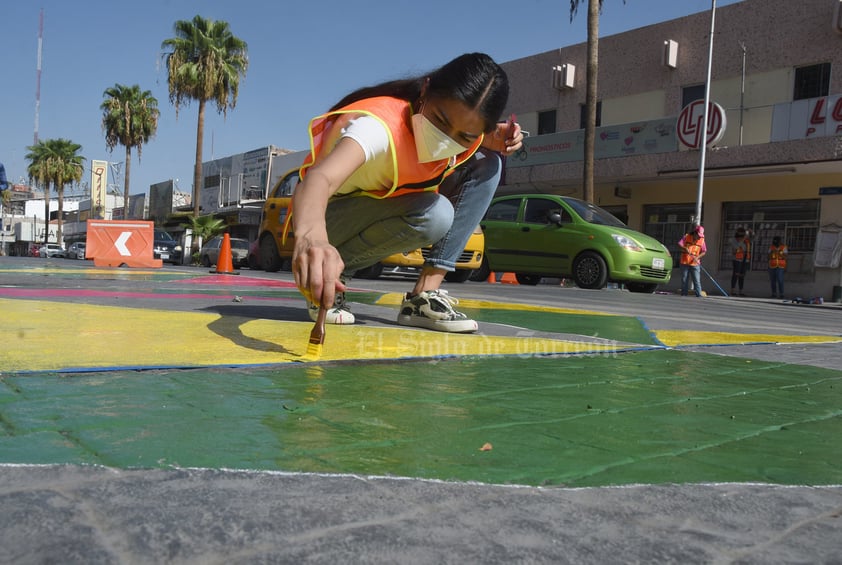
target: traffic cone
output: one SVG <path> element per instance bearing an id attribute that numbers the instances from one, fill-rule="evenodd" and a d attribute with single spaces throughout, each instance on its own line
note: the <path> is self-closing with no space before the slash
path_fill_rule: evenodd
<path id="1" fill-rule="evenodd" d="M 219 256 L 217 260 L 217 269 L 209 272 L 219 274 L 228 274 L 239 275 L 240 273 L 234 271 L 230 238 L 229 234 L 225 233 L 223 237 L 223 241 L 220 249 Z"/>
<path id="2" fill-rule="evenodd" d="M 502 275 L 500 282 L 503 284 L 512 284 L 516 285 L 519 284 L 514 273 L 511 272 L 507 272 Z"/>
<path id="3" fill-rule="evenodd" d="M 497 282 L 496 279 L 496 273 L 492 271 L 491 271 L 488 276 L 486 282 L 489 283 L 495 284 Z"/>

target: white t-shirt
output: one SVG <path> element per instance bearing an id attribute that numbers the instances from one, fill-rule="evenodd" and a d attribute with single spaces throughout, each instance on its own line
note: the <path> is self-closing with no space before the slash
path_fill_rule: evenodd
<path id="1" fill-rule="evenodd" d="M 388 132 L 384 124 L 374 117 L 369 115 L 364 115 L 351 119 L 341 133 L 340 138 L 351 138 L 359 144 L 365 153 L 366 162 L 355 171 L 335 194 L 340 195 L 359 191 L 382 190 L 387 190 L 392 187 L 394 174 L 389 142 Z"/>

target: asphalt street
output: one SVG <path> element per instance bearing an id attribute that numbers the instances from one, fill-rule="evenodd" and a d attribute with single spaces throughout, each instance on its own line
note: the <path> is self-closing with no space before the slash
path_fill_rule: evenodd
<path id="1" fill-rule="evenodd" d="M 670 286 L 648 296 L 615 289 L 584 291 L 551 281 L 532 287 L 474 282 L 446 286 L 480 322 L 480 335 L 460 337 L 395 327 L 394 317 L 409 280 L 353 280 L 349 297 L 360 324 L 353 328 L 329 328 L 324 360 L 301 363 L 310 323 L 288 273 L 241 272 L 220 276 L 199 268 L 166 266 L 160 270 L 96 269 L 84 261 L 0 257 L 0 307 L 4 344 L 0 360 L 0 563 L 842 563 L 842 305 L 805 305 L 763 298 L 679 297 Z"/>

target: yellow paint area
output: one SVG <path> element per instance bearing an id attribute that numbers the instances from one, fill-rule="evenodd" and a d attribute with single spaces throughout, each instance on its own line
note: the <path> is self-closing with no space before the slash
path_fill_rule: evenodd
<path id="1" fill-rule="evenodd" d="M 483 309 L 512 310 L 538 312 L 546 312 L 566 314 L 581 314 L 601 316 L 614 316 L 614 314 L 602 312 L 579 309 L 571 309 L 537 305 L 505 303 L 499 302 L 468 299 L 459 299 L 459 308 L 472 309 Z M 376 303 L 380 305 L 401 306 L 404 295 L 400 293 L 386 293 Z"/>
<path id="2" fill-rule="evenodd" d="M 670 347 L 700 345 L 734 345 L 764 343 L 835 343 L 842 342 L 842 336 L 808 336 L 764 334 L 745 334 L 681 330 L 663 330 L 653 332 L 658 340 L 665 345 Z"/>
<path id="3" fill-rule="evenodd" d="M 312 322 L 255 319 L 206 313 L 167 311 L 41 301 L 0 299 L 0 307 L 8 337 L 0 352 L 0 372 L 43 371 L 77 368 L 162 367 L 221 366 L 257 364 L 275 364 L 301 361 L 307 349 Z M 400 327 L 353 326 L 328 326 L 322 360 L 365 360 L 462 355 L 512 355 L 610 353 L 617 349 L 613 345 L 526 337 L 499 337 L 471 334 L 452 334 Z"/>

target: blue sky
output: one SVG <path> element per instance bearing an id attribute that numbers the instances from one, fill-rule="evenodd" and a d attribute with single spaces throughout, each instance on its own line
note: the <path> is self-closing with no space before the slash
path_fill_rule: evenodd
<path id="1" fill-rule="evenodd" d="M 44 22 L 38 139 L 66 138 L 80 144 L 88 166 L 93 158 L 122 163 L 126 153 L 120 145 L 108 153 L 101 128 L 103 91 L 116 83 L 140 86 L 158 99 L 161 116 L 157 135 L 143 149 L 141 160 L 132 157 L 131 194 L 147 192 L 150 184 L 171 178 L 178 179 L 180 190 L 191 191 L 198 106 L 194 103 L 180 109 L 178 119 L 169 101 L 160 43 L 173 35 L 173 22 L 198 15 L 228 22 L 233 33 L 248 43 L 250 66 L 241 84 L 237 105 L 224 119 L 213 106 L 207 107 L 203 161 L 271 145 L 300 151 L 308 146 L 306 123 L 351 90 L 364 85 L 425 72 L 464 52 L 483 51 L 502 63 L 586 41 L 586 6 L 571 23 L 568 0 L 523 0 L 519 2 L 440 0 L 309 0 L 268 2 L 261 0 L 149 0 L 142 2 L 92 0 L 76 3 L 65 0 L 19 1 L 3 5 L 4 42 L 0 55 L 0 157 L 11 183 L 25 175 L 27 148 L 34 140 L 39 13 L 43 7 Z M 601 37 L 711 9 L 710 0 L 607 0 L 599 26 Z M 718 8 L 740 0 L 717 0 Z"/>

